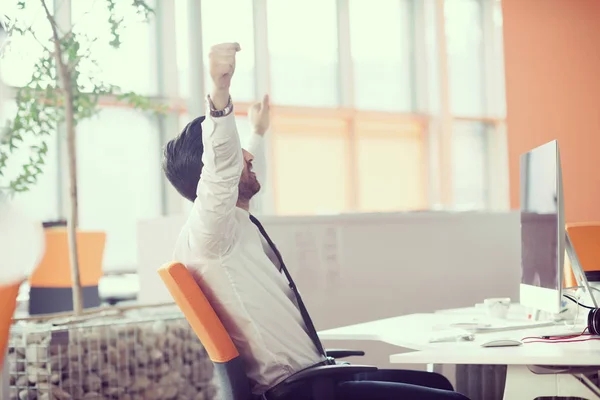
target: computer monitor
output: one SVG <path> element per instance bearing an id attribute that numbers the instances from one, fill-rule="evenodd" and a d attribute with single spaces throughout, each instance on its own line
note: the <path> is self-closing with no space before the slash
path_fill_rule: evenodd
<path id="1" fill-rule="evenodd" d="M 563 307 L 562 294 L 565 245 L 565 229 L 561 163 L 558 142 L 554 140 L 523 154 L 520 161 L 520 192 L 522 260 L 522 274 L 520 288 L 520 303 L 525 306 L 551 313 L 560 313 Z"/>

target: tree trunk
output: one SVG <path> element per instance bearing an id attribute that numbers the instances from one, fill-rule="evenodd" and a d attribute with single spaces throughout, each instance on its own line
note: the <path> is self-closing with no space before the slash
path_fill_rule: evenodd
<path id="1" fill-rule="evenodd" d="M 54 55 L 59 81 L 59 85 L 63 92 L 63 103 L 65 114 L 68 159 L 70 214 L 67 223 L 67 232 L 69 247 L 69 254 L 71 270 L 72 287 L 73 307 L 74 314 L 77 316 L 81 315 L 83 311 L 83 299 L 78 256 L 77 236 L 78 216 L 77 175 L 75 124 L 73 98 L 73 86 L 71 71 L 62 53 L 60 38 L 56 21 L 48 8 L 45 0 L 41 0 L 47 18 L 52 28 L 52 39 L 54 46 Z"/>
<path id="2" fill-rule="evenodd" d="M 76 137 L 73 108 L 73 102 L 72 93 L 69 87 L 65 88 L 65 116 L 67 143 L 69 182 L 70 215 L 67 224 L 71 271 L 73 303 L 73 310 L 76 316 L 81 315 L 83 308 L 83 297 L 79 266 L 77 237 L 78 217 L 77 169 L 76 146 Z"/>

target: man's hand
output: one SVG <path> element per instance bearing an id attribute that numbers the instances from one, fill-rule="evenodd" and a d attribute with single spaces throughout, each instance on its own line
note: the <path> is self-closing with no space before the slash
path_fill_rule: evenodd
<path id="1" fill-rule="evenodd" d="M 213 89 L 211 93 L 211 99 L 217 109 L 222 109 L 227 105 L 229 98 L 229 88 L 231 83 L 231 79 L 235 71 L 236 59 L 236 53 L 241 50 L 239 43 L 224 43 L 213 46 L 209 54 L 209 70 L 213 83 Z"/>
<path id="2" fill-rule="evenodd" d="M 269 128 L 270 124 L 270 109 L 269 96 L 265 95 L 262 101 L 256 103 L 251 106 L 248 112 L 248 116 L 255 133 L 259 135 L 263 136 Z"/>

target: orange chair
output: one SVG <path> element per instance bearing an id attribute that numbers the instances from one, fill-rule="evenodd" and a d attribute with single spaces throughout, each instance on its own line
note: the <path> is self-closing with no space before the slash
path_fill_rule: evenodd
<path id="1" fill-rule="evenodd" d="M 39 264 L 29 278 L 30 289 L 29 300 L 29 314 L 34 315 L 73 311 L 71 270 L 70 254 L 66 228 L 45 228 L 45 252 Z M 102 264 L 106 239 L 106 233 L 93 231 L 77 231 L 78 255 L 84 308 L 91 308 L 100 306 L 99 283 L 103 275 Z"/>
<path id="2" fill-rule="evenodd" d="M 586 273 L 593 272 L 600 274 L 600 222 L 593 223 L 589 222 L 587 223 L 577 223 L 567 224 L 566 229 L 570 237 L 580 262 L 583 268 Z"/>
<path id="3" fill-rule="evenodd" d="M 2 369 L 9 337 L 9 333 L 13 315 L 15 311 L 17 302 L 17 298 L 21 282 L 16 284 L 5 286 L 0 286 L 0 372 Z"/>
<path id="4" fill-rule="evenodd" d="M 220 383 L 219 400 L 249 400 L 253 399 L 243 361 L 240 356 L 238 351 L 222 323 L 207 299 L 186 267 L 180 263 L 171 263 L 157 270 L 180 309 L 205 348 L 214 366 L 214 370 Z M 334 400 L 335 397 L 333 393 L 335 381 L 344 376 L 349 376 L 362 372 L 377 370 L 377 367 L 338 364 L 313 367 L 299 372 L 286 379 L 282 385 L 282 392 L 288 393 L 297 390 L 301 387 L 310 393 L 306 400 Z M 327 351 L 328 356 L 341 358 L 347 356 L 364 355 L 363 351 L 341 350 Z"/>

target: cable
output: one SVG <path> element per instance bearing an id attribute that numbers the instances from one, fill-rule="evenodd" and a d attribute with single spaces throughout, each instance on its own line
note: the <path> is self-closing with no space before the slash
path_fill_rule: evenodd
<path id="1" fill-rule="evenodd" d="M 591 337 L 592 335 L 589 333 L 585 333 L 589 330 L 587 326 L 581 333 L 569 335 L 559 336 L 541 336 L 525 337 L 521 339 L 523 343 L 532 343 L 536 342 L 541 343 L 547 343 L 560 342 L 558 343 L 567 342 L 575 342 L 591 340 L 600 340 L 600 338 L 596 337 Z M 581 339 L 582 336 L 591 336 L 585 339 Z"/>
<path id="2" fill-rule="evenodd" d="M 594 308 L 590 308 L 587 318 L 587 326 L 581 333 L 568 335 L 554 336 L 525 337 L 520 340 L 524 343 L 532 343 L 536 342 L 543 343 L 553 343 L 560 342 L 558 343 L 579 342 L 593 340 L 600 340 L 600 309 Z M 579 305 L 578 300 L 572 298 L 569 296 L 565 297 Z M 582 305 L 581 305 L 583 308 L 588 308 Z M 581 338 L 582 336 L 586 336 L 586 338 Z M 580 310 L 578 306 L 576 310 Z"/>
<path id="3" fill-rule="evenodd" d="M 532 340 L 522 342 L 526 344 L 531 343 L 564 343 L 583 342 L 596 340 L 600 340 L 600 338 L 598 337 L 591 337 L 587 338 L 579 339 L 555 340 L 546 340 L 539 338 L 536 339 L 538 340 Z"/>
<path id="4" fill-rule="evenodd" d="M 581 307 L 585 308 L 589 310 L 594 310 L 597 308 L 590 306 L 589 306 L 582 304 L 576 299 L 568 295 L 564 294 L 563 295 L 564 297 L 575 303 Z"/>

